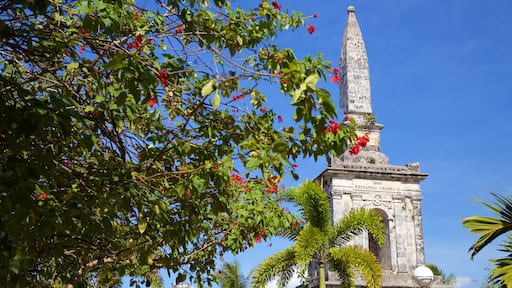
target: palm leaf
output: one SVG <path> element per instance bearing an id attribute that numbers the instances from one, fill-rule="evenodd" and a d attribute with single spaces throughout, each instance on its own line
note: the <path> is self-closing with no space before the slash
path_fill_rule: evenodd
<path id="1" fill-rule="evenodd" d="M 368 231 L 373 237 L 378 245 L 382 246 L 385 240 L 385 229 L 380 215 L 376 211 L 362 208 L 352 210 L 335 224 L 333 228 L 334 232 L 330 241 L 331 243 L 342 246 L 351 241 L 353 237 L 358 235 L 364 231 Z"/>
<path id="2" fill-rule="evenodd" d="M 301 230 L 298 235 L 294 245 L 295 249 L 296 257 L 297 264 L 302 267 L 307 266 L 313 259 L 316 253 L 327 247 L 328 243 L 328 239 L 326 235 L 316 227 L 309 224 L 307 224 L 304 229 Z"/>
<path id="3" fill-rule="evenodd" d="M 475 199 L 477 201 L 485 206 L 499 218 L 483 216 L 474 216 L 463 219 L 463 226 L 469 229 L 470 232 L 480 234 L 480 238 L 468 249 L 471 253 L 471 259 L 495 239 L 500 236 L 512 230 L 512 197 L 506 197 L 492 193 L 496 200 L 496 201 L 489 203 L 479 199 Z"/>
<path id="4" fill-rule="evenodd" d="M 353 269 L 358 269 L 369 288 L 377 288 L 382 286 L 382 271 L 378 260 L 374 254 L 368 250 L 358 246 L 347 246 L 343 247 L 335 247 L 329 249 L 329 255 L 332 266 L 337 272 L 344 285 L 349 284 L 342 278 L 347 276 L 347 271 L 349 271 L 349 276 L 353 275 Z M 342 287 L 354 287 L 353 276 L 350 282 L 350 286 L 341 286 Z"/>
<path id="5" fill-rule="evenodd" d="M 296 203 L 299 209 L 307 222 L 316 227 L 322 231 L 327 231 L 330 229 L 331 217 L 331 212 L 327 195 L 320 185 L 316 182 L 310 181 L 306 181 L 297 188 L 294 188 L 287 191 L 288 200 Z"/>
<path id="6" fill-rule="evenodd" d="M 246 276 L 241 273 L 239 266 L 240 266 L 238 262 L 234 261 L 235 262 L 225 262 L 222 267 L 222 273 L 217 273 L 216 277 L 217 279 L 217 283 L 223 288 L 244 288 L 248 286 L 250 277 L 250 274 Z"/>
<path id="7" fill-rule="evenodd" d="M 291 246 L 282 251 L 275 254 L 266 259 L 261 263 L 259 265 L 253 275 L 252 279 L 252 287 L 266 287 L 267 283 L 280 276 L 284 276 L 286 280 L 288 274 L 294 272 L 296 267 L 295 250 L 294 246 Z"/>

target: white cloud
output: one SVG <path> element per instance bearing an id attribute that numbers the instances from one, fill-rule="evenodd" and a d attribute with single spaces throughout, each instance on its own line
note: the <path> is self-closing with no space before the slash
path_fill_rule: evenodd
<path id="1" fill-rule="evenodd" d="M 459 288 L 467 288 L 471 287 L 472 284 L 474 284 L 475 280 L 474 281 L 471 277 L 465 276 L 457 276 L 456 279 L 456 287 Z"/>
<path id="2" fill-rule="evenodd" d="M 295 275 L 291 278 L 286 287 L 289 288 L 294 288 L 300 285 L 301 284 L 301 280 L 294 274 Z M 267 288 L 277 288 L 277 281 L 275 280 L 268 283 Z"/>

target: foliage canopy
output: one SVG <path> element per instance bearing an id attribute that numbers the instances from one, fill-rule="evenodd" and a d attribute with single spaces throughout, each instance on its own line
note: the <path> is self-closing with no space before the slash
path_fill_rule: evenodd
<path id="1" fill-rule="evenodd" d="M 291 50 L 277 47 L 271 43 L 280 31 L 303 27 L 307 16 L 283 9 L 265 0 L 254 7 L 236 8 L 227 0 L 146 1 L 143 7 L 132 0 L 56 0 L 33 1 L 0 1 L 0 200 L 0 281 L 6 285 L 24 287 L 66 285 L 78 287 L 92 283 L 101 286 L 118 284 L 123 275 L 138 277 L 144 282 L 156 281 L 154 271 L 164 269 L 177 276 L 177 281 L 198 279 L 210 281 L 216 257 L 227 251 L 238 253 L 253 245 L 255 238 L 278 234 L 295 220 L 275 200 L 279 182 L 288 173 L 297 178 L 291 163 L 299 157 L 320 157 L 344 151 L 355 136 L 352 122 L 343 124 L 337 133 L 325 132 L 328 120 L 337 116 L 328 91 L 316 85 L 325 76 L 330 63 L 319 56 L 298 59 Z M 282 123 L 267 97 L 287 97 L 295 113 Z M 272 95 L 265 95 L 260 88 L 265 83 L 274 83 Z"/>

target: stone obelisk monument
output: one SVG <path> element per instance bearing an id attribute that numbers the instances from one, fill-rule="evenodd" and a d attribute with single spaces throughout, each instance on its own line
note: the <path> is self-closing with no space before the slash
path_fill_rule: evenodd
<path id="1" fill-rule="evenodd" d="M 329 197 L 334 223 L 350 210 L 362 207 L 376 210 L 382 217 L 386 232 L 386 241 L 383 247 L 379 247 L 367 233 L 356 237 L 354 244 L 370 249 L 378 258 L 383 270 L 383 287 L 417 287 L 413 284 L 412 275 L 414 269 L 425 263 L 422 224 L 421 202 L 422 198 L 420 184 L 428 175 L 421 172 L 418 163 L 407 164 L 403 166 L 391 165 L 387 156 L 380 151 L 380 133 L 384 126 L 375 122 L 372 106 L 368 59 L 361 31 L 355 15 L 355 8 L 351 6 L 348 10 L 348 17 L 342 41 L 340 61 L 340 104 L 344 113 L 355 120 L 359 127 L 357 133 L 361 135 L 368 134 L 371 142 L 356 155 L 351 155 L 348 151 L 339 157 L 331 159 L 329 166 L 317 177 Z M 327 287 L 339 287 L 339 280 L 335 272 L 329 271 L 327 275 Z M 318 287 L 318 276 L 313 265 L 310 270 L 312 280 L 309 287 Z M 357 287 L 365 287 L 365 282 L 360 278 L 356 278 Z M 431 287 L 449 287 L 437 282 Z"/>

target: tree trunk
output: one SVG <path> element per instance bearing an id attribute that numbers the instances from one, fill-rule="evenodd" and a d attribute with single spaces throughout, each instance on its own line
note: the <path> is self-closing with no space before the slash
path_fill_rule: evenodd
<path id="1" fill-rule="evenodd" d="M 319 264 L 319 288 L 326 288 L 326 281 L 325 272 L 326 274 L 325 267 L 325 263 L 321 261 Z"/>

